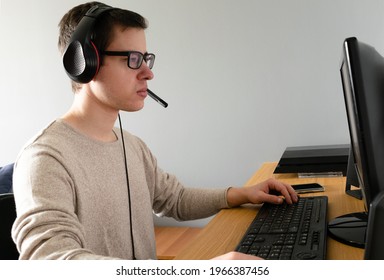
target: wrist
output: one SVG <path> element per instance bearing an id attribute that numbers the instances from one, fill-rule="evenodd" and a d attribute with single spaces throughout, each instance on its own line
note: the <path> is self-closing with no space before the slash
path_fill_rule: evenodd
<path id="1" fill-rule="evenodd" d="M 248 197 L 246 193 L 246 188 L 244 188 L 230 187 L 227 192 L 227 203 L 229 207 L 236 207 L 249 202 Z"/>

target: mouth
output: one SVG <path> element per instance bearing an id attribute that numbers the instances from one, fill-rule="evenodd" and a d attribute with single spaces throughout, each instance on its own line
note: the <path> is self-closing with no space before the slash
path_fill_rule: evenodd
<path id="1" fill-rule="evenodd" d="M 143 89 L 141 89 L 137 91 L 137 94 L 142 97 L 145 98 L 147 97 L 147 89 L 145 88 Z"/>

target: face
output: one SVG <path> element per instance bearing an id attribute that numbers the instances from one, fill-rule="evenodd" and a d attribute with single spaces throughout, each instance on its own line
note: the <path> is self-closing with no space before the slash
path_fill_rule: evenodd
<path id="1" fill-rule="evenodd" d="M 96 99 L 98 103 L 106 109 L 112 110 L 137 111 L 143 108 L 144 104 L 144 100 L 147 96 L 147 81 L 153 79 L 153 73 L 144 61 L 139 69 L 132 69 L 127 66 L 127 56 L 104 56 L 102 65 L 97 75 L 89 84 L 90 92 Z M 138 51 L 144 54 L 147 52 L 146 45 L 145 33 L 143 29 L 131 28 L 124 29 L 116 28 L 114 32 L 113 40 L 105 51 Z"/>

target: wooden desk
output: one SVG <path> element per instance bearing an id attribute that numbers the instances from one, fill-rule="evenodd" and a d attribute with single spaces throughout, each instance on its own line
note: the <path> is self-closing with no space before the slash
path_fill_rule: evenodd
<path id="1" fill-rule="evenodd" d="M 241 207 L 221 210 L 202 230 L 193 242 L 178 254 L 175 259 L 199 260 L 211 258 L 234 250 L 257 213 L 259 206 L 253 205 L 248 205 Z M 265 180 L 273 176 L 277 179 L 292 184 L 312 183 L 315 182 L 325 186 L 325 192 L 321 193 L 313 193 L 307 195 L 328 195 L 328 221 L 336 217 L 345 214 L 353 212 L 361 212 L 364 208 L 363 201 L 357 199 L 345 194 L 346 177 L 320 178 L 299 178 L 294 174 L 272 174 L 277 163 L 265 163 L 248 181 L 245 186 L 252 185 Z M 335 260 L 340 259 L 346 260 L 357 259 L 363 259 L 364 251 L 365 250 L 345 245 L 328 237 L 327 244 L 327 259 Z"/>

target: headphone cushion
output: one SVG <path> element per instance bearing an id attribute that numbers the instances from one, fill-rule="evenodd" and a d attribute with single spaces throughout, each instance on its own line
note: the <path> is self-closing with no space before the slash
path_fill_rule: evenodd
<path id="1" fill-rule="evenodd" d="M 99 68 L 99 55 L 97 50 L 92 41 L 90 45 L 85 43 L 83 50 L 82 44 L 78 41 L 71 42 L 63 56 L 63 64 L 66 71 L 70 78 L 76 82 L 83 83 L 87 83 L 92 80 L 97 73 Z"/>
<path id="2" fill-rule="evenodd" d="M 86 63 L 85 59 L 81 45 L 79 41 L 73 41 L 68 47 L 63 57 L 63 61 L 64 67 L 68 74 L 72 76 L 78 76 L 82 73 L 84 72 Z"/>

